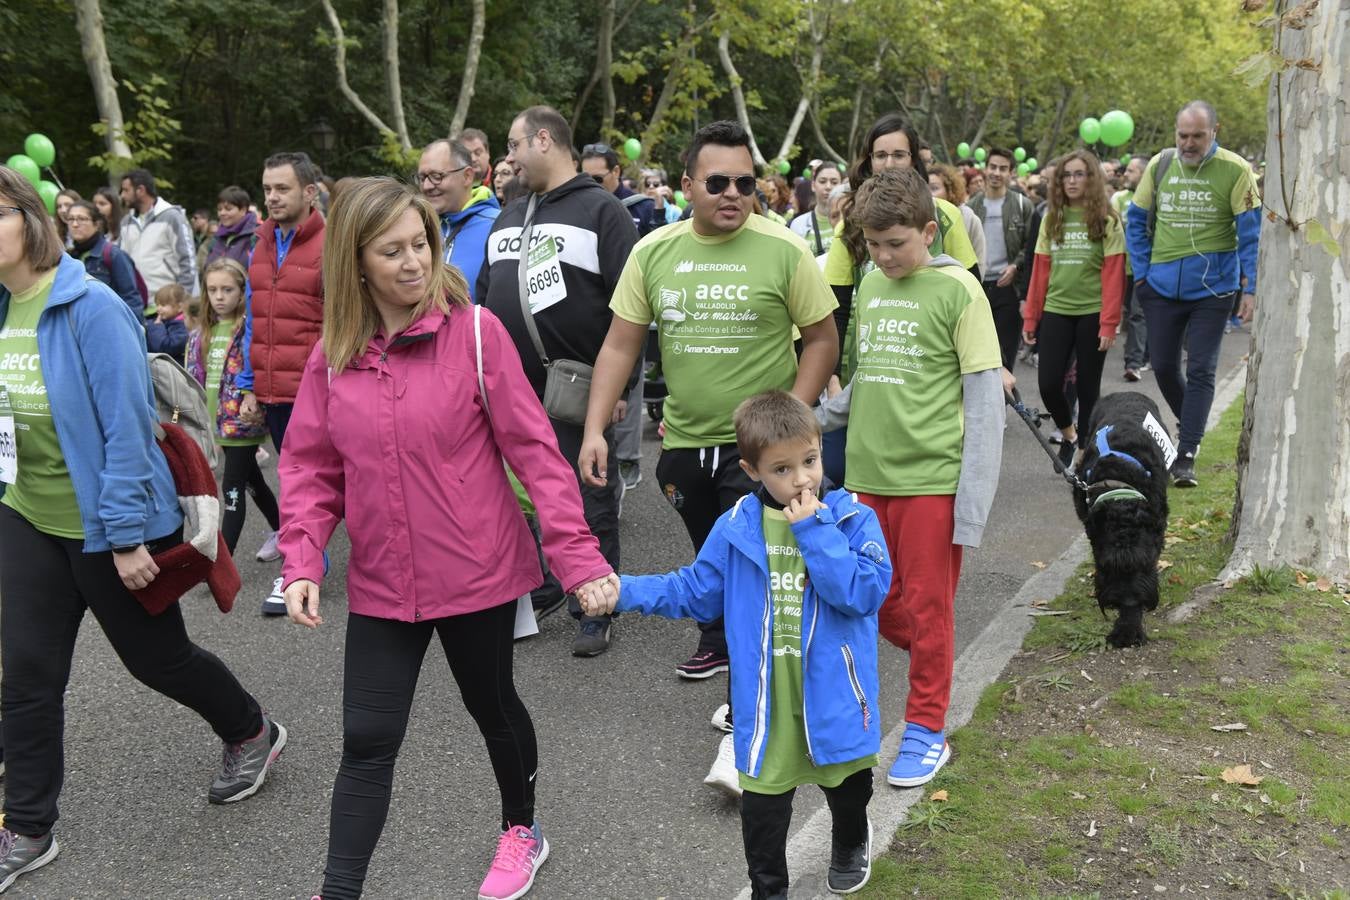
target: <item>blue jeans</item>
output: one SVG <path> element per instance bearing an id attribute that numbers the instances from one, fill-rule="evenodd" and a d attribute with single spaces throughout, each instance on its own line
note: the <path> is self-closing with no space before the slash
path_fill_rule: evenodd
<path id="1" fill-rule="evenodd" d="M 1170 409 L 1179 421 L 1178 452 L 1194 454 L 1199 447 L 1214 397 L 1216 370 L 1224 327 L 1236 296 L 1232 293 L 1191 301 L 1162 297 L 1146 281 L 1135 285 L 1136 298 L 1143 308 L 1147 324 L 1149 356 L 1158 385 Z M 1186 370 L 1183 377 L 1181 365 L 1183 347 L 1187 354 Z"/>

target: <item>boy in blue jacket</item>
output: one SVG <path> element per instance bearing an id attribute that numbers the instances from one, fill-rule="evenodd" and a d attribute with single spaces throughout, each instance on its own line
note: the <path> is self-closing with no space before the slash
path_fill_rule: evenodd
<path id="1" fill-rule="evenodd" d="M 753 899 L 787 897 L 786 843 L 793 795 L 799 784 L 818 784 L 824 790 L 833 818 L 828 887 L 837 894 L 861 890 L 870 876 L 871 827 L 867 812 L 882 734 L 878 713 L 877 614 L 892 578 L 889 559 L 876 515 L 845 490 L 818 497 L 822 477 L 820 428 L 809 408 L 789 393 L 771 390 L 742 402 L 733 418 L 743 469 L 760 487 L 721 516 L 693 564 L 667 575 L 623 576 L 616 609 L 705 621 L 725 617 L 735 718 L 732 740 L 740 787 L 743 837 Z M 591 616 L 615 607 L 615 601 L 597 594 L 580 598 Z"/>

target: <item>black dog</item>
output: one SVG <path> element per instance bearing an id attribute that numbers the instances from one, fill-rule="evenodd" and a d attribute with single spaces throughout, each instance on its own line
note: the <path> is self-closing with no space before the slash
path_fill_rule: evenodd
<path id="1" fill-rule="evenodd" d="M 1142 624 L 1143 611 L 1156 609 L 1158 602 L 1158 562 L 1163 549 L 1168 516 L 1167 490 L 1169 477 L 1163 446 L 1171 447 L 1154 401 L 1137 392 L 1122 392 L 1103 396 L 1094 408 L 1084 456 L 1077 470 L 1088 489 L 1074 489 L 1075 507 L 1091 543 L 1095 562 L 1095 593 L 1101 610 L 1118 609 L 1119 617 L 1107 639 L 1113 647 L 1137 646 L 1148 640 Z"/>

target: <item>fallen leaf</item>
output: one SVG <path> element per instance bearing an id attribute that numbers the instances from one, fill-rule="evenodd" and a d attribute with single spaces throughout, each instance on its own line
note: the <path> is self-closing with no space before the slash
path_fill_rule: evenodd
<path id="1" fill-rule="evenodd" d="M 1157 571 L 1163 571 L 1167 569 L 1172 567 L 1173 563 L 1169 561 L 1164 559 L 1160 559 L 1157 564 Z"/>
<path id="2" fill-rule="evenodd" d="M 1049 610 L 1031 609 L 1028 614 L 1035 616 L 1054 616 L 1069 615 L 1071 611 L 1065 610 Z"/>
<path id="3" fill-rule="evenodd" d="M 1329 592 L 1332 587 L 1330 580 L 1324 576 L 1318 578 L 1315 583 L 1316 589 L 1320 592 Z"/>
<path id="4" fill-rule="evenodd" d="M 1042 570 L 1048 567 L 1045 562 L 1037 560 L 1038 561 L 1032 561 L 1031 565 L 1036 568 Z"/>
<path id="5" fill-rule="evenodd" d="M 1071 791 L 1070 795 L 1072 799 L 1079 800 L 1083 800 L 1087 799 L 1086 795 L 1080 793 L 1076 791 Z"/>
<path id="6" fill-rule="evenodd" d="M 1094 679 L 1084 670 L 1080 669 L 1080 675 L 1084 678 L 1089 682 L 1094 682 Z"/>
<path id="7" fill-rule="evenodd" d="M 1295 574 L 1296 581 L 1299 586 L 1306 585 L 1309 581 L 1309 576 L 1302 571 L 1296 571 Z"/>
<path id="8" fill-rule="evenodd" d="M 1246 786 L 1257 786 L 1264 780 L 1264 776 L 1255 775 L 1249 763 L 1224 769 L 1221 775 L 1222 779 L 1228 783 Z"/>
<path id="9" fill-rule="evenodd" d="M 946 802 L 949 796 L 947 790 L 938 790 L 931 793 L 929 800 L 936 802 Z"/>
<path id="10" fill-rule="evenodd" d="M 1210 726 L 1210 730 L 1218 732 L 1225 732 L 1246 731 L 1248 727 L 1245 723 L 1239 722 Z"/>
<path id="11" fill-rule="evenodd" d="M 1096 821 L 1092 820 L 1090 823 L 1089 828 L 1085 834 L 1087 837 L 1092 837 L 1096 836 L 1097 832 Z"/>
<path id="12" fill-rule="evenodd" d="M 1183 580 L 1180 575 L 1175 575 L 1168 576 L 1168 583 L 1173 584 L 1182 584 Z"/>

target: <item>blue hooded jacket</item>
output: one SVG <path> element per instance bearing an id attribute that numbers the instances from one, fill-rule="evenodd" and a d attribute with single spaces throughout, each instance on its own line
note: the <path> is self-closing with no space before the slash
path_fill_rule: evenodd
<path id="1" fill-rule="evenodd" d="M 802 607 L 804 718 L 808 751 L 814 765 L 850 762 L 879 752 L 882 733 L 878 704 L 877 613 L 890 586 L 892 570 L 883 535 L 874 512 L 845 490 L 836 490 L 824 497 L 825 509 L 791 526 L 806 565 L 808 578 Z M 694 563 L 671 574 L 623 577 L 618 609 L 707 622 L 724 616 L 730 661 L 736 767 L 754 778 L 761 771 L 771 715 L 772 623 L 768 562 L 759 497 L 749 493 L 718 519 Z"/>
<path id="2" fill-rule="evenodd" d="M 491 190 L 480 186 L 473 189 L 469 204 L 458 212 L 442 214 L 440 218 L 442 237 L 446 239 L 445 262 L 456 266 L 464 275 L 468 282 L 471 300 L 478 302 L 474 294 L 479 273 L 486 256 L 488 238 L 494 222 L 501 212 L 501 207 Z"/>
<path id="3" fill-rule="evenodd" d="M 82 263 L 64 254 L 36 329 L 43 377 L 59 443 L 69 471 L 85 533 L 84 552 L 95 553 L 125 546 L 135 546 L 173 533 L 183 524 L 174 481 L 153 434 L 158 419 L 146 359 L 145 333 L 128 306 L 105 284 L 87 276 Z M 0 286 L 0 324 L 7 318 L 11 293 Z"/>

